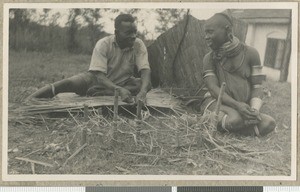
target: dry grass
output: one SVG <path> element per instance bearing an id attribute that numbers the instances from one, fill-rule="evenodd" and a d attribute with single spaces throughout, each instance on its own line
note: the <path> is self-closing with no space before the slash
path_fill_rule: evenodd
<path id="1" fill-rule="evenodd" d="M 10 174 L 20 174 L 31 173 L 30 165 L 15 159 L 15 157 L 25 157 L 49 163 L 55 166 L 55 168 L 36 166 L 35 172 L 39 174 L 159 174 L 220 175 L 290 175 L 290 152 L 291 148 L 290 97 L 290 83 L 269 82 L 265 84 L 272 92 L 272 97 L 267 99 L 263 111 L 273 116 L 279 124 L 276 132 L 262 138 L 217 133 L 211 123 L 212 113 L 201 116 L 197 114 L 183 114 L 178 111 L 168 111 L 156 108 L 150 108 L 145 113 L 142 121 L 135 120 L 133 109 L 122 109 L 124 115 L 120 115 L 117 121 L 113 121 L 111 117 L 103 117 L 110 113 L 110 108 L 101 110 L 95 109 L 90 111 L 88 121 L 83 117 L 82 113 L 70 113 L 62 116 L 44 115 L 31 116 L 21 119 L 9 119 L 9 156 L 8 169 Z M 70 65 L 81 56 L 71 56 L 67 58 L 63 55 L 58 55 L 54 57 L 36 53 L 13 53 L 14 59 L 11 59 L 10 68 L 10 85 L 14 85 L 13 89 L 10 88 L 10 104 L 21 100 L 17 92 L 22 86 L 24 90 L 30 90 L 30 87 L 34 87 L 34 82 L 39 82 L 39 78 L 45 77 L 44 83 L 51 82 L 51 75 L 65 72 L 68 68 L 59 67 L 55 61 L 64 61 Z M 30 79 L 28 73 L 36 74 L 35 70 L 25 72 L 29 66 L 41 63 L 38 61 L 48 57 L 50 59 L 49 70 L 52 69 L 51 74 L 45 74 Z M 73 158 L 66 161 L 81 145 L 81 132 L 82 128 L 87 128 L 87 139 L 88 145 Z M 33 62 L 26 62 L 24 69 L 19 69 L 23 57 L 31 57 Z M 87 64 L 88 56 L 82 56 L 85 64 L 77 68 L 76 73 Z M 22 82 L 18 81 L 19 78 L 28 78 Z M 39 68 L 34 68 L 40 72 Z"/>

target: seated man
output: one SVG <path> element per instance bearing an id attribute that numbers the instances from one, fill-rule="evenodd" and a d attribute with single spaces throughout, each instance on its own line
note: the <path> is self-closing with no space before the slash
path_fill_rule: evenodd
<path id="1" fill-rule="evenodd" d="M 136 99 L 144 102 L 147 94 L 151 87 L 150 80 L 150 70 L 147 50 L 142 40 L 136 38 L 137 30 L 133 17 L 128 14 L 121 14 L 115 18 L 115 34 L 101 39 L 98 41 L 93 51 L 89 71 L 79 74 L 44 87 L 40 89 L 27 98 L 53 98 L 56 94 L 66 92 L 73 92 L 79 95 L 84 96 L 114 95 L 114 91 L 117 87 L 122 100 L 129 103 L 133 102 L 132 95 L 136 95 Z M 141 78 L 133 78 L 135 66 L 141 74 Z"/>
<path id="2" fill-rule="evenodd" d="M 201 111 L 204 112 L 206 110 L 214 111 L 222 82 L 226 83 L 225 91 L 223 96 L 218 119 L 217 129 L 220 131 L 237 132 L 248 135 L 265 135 L 274 130 L 276 124 L 273 118 L 265 114 L 259 112 L 262 102 L 263 93 L 262 84 L 265 76 L 261 74 L 261 65 L 259 55 L 257 50 L 240 42 L 232 33 L 232 22 L 229 16 L 224 13 L 217 13 L 205 22 L 205 38 L 209 46 L 212 50 L 210 53 L 206 54 L 203 60 L 203 76 L 205 84 L 209 91 L 205 96 L 205 98 L 201 105 Z"/>

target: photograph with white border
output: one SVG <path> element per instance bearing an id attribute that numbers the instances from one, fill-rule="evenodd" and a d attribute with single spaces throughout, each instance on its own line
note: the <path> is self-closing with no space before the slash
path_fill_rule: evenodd
<path id="1" fill-rule="evenodd" d="M 85 181 L 184 180 L 190 181 L 205 180 L 245 180 L 296 181 L 297 163 L 297 102 L 298 4 L 289 2 L 281 3 L 198 3 L 125 3 L 94 3 L 4 3 L 3 16 L 3 58 L 2 157 L 2 181 L 52 181 L 71 180 Z"/>

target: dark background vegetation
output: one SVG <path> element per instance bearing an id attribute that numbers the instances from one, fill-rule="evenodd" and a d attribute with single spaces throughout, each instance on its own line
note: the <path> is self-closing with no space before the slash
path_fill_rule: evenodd
<path id="1" fill-rule="evenodd" d="M 64 27 L 60 26 L 58 22 L 61 16 L 60 12 L 50 15 L 50 9 L 43 9 L 43 14 L 39 15 L 37 19 L 32 19 L 36 15 L 37 9 L 10 9 L 9 30 L 9 50 L 22 51 L 56 52 L 66 51 L 70 53 L 74 53 L 91 54 L 96 41 L 110 34 L 103 30 L 103 25 L 99 20 L 105 15 L 112 13 L 131 13 L 140 24 L 144 22 L 137 17 L 141 9 L 131 9 L 126 11 L 122 11 L 110 9 L 67 9 L 68 19 Z M 159 25 L 155 26 L 155 33 L 162 33 L 168 30 L 172 26 L 179 22 L 184 17 L 185 10 L 181 9 L 158 9 L 153 11 L 158 15 Z M 141 38 L 148 46 L 154 39 L 146 39 L 146 35 L 149 33 L 146 29 L 138 33 L 138 37 Z M 112 17 L 112 22 L 114 22 Z"/>

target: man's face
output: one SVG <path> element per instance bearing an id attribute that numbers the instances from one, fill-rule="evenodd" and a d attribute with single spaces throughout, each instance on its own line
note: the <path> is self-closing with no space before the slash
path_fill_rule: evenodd
<path id="1" fill-rule="evenodd" d="M 209 47 L 214 50 L 219 48 L 220 47 L 226 42 L 228 41 L 228 37 L 226 28 L 223 26 L 222 26 L 215 22 L 208 21 L 205 25 L 204 27 L 205 33 L 205 39 Z"/>
<path id="2" fill-rule="evenodd" d="M 119 45 L 121 48 L 132 47 L 134 44 L 136 37 L 137 32 L 137 28 L 135 24 L 136 23 L 126 22 L 122 22 L 119 28 L 120 29 L 116 29 L 115 32 L 117 39 L 117 41 Z"/>

